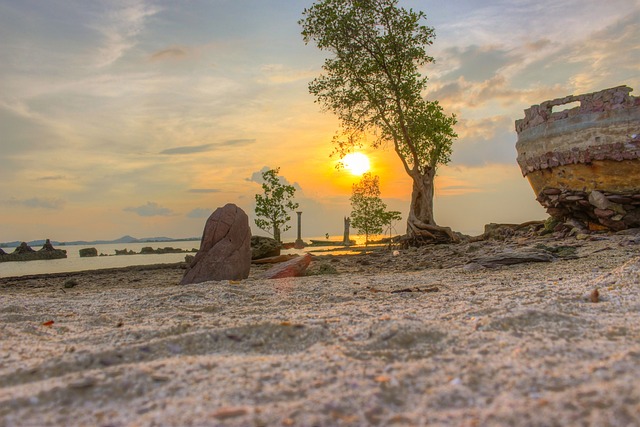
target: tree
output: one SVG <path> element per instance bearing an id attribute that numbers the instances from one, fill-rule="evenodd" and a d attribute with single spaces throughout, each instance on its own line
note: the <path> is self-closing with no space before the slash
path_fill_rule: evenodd
<path id="1" fill-rule="evenodd" d="M 434 181 L 437 167 L 450 161 L 452 141 L 457 136 L 453 129 L 456 122 L 455 115 L 447 116 L 438 102 L 425 100 L 422 95 L 427 86 L 427 78 L 420 74 L 419 68 L 434 61 L 426 52 L 426 47 L 432 44 L 435 34 L 433 29 L 420 23 L 427 16 L 421 12 L 399 8 L 396 0 L 320 0 L 304 11 L 300 22 L 305 43 L 315 42 L 318 48 L 333 53 L 333 57 L 325 60 L 323 67 L 324 73 L 309 83 L 309 91 L 323 107 L 338 116 L 346 139 L 334 138 L 336 153 L 342 156 L 363 145 L 363 136 L 368 133 L 374 136 L 371 144 L 375 149 L 391 144 L 413 182 L 412 198 L 407 224 L 407 236 L 412 243 L 427 241 L 458 241 L 457 237 L 449 228 L 437 226 L 433 216 Z"/>
<path id="2" fill-rule="evenodd" d="M 379 177 L 374 176 L 370 173 L 364 173 L 359 183 L 353 184 L 352 189 L 352 195 L 350 199 L 352 207 L 351 218 L 351 224 L 361 232 L 365 234 L 365 244 L 369 242 L 369 236 L 373 234 L 381 234 L 384 226 L 391 223 L 391 221 L 399 219 L 400 212 L 394 211 L 387 211 L 387 205 L 380 199 Z"/>
<path id="3" fill-rule="evenodd" d="M 263 183 L 262 188 L 265 195 L 255 194 L 256 207 L 255 211 L 256 215 L 255 224 L 261 229 L 272 234 L 273 238 L 281 243 L 280 233 L 290 229 L 290 225 L 285 225 L 291 218 L 288 213 L 298 208 L 299 204 L 293 202 L 295 187 L 282 183 L 278 175 L 280 168 L 276 168 L 262 172 Z"/>

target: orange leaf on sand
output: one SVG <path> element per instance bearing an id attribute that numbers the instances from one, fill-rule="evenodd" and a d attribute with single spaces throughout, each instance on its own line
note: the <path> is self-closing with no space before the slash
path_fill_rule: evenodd
<path id="1" fill-rule="evenodd" d="M 390 381 L 391 379 L 389 376 L 385 375 L 380 375 L 376 377 L 375 377 L 374 381 L 380 383 L 386 383 Z"/>
<path id="2" fill-rule="evenodd" d="M 47 321 L 41 324 L 44 326 L 50 327 L 51 326 L 55 323 L 54 322 L 53 320 L 48 320 L 50 321 Z"/>

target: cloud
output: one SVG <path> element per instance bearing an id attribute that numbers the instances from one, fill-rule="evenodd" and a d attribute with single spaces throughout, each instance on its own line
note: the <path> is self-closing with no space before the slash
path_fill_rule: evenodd
<path id="1" fill-rule="evenodd" d="M 262 176 L 263 173 L 272 169 L 271 167 L 265 166 L 259 171 L 253 172 L 250 178 L 246 178 L 246 181 L 253 182 L 260 184 L 264 184 L 264 180 Z M 286 185 L 291 185 L 298 191 L 302 192 L 302 189 L 298 182 L 290 183 L 285 177 L 280 175 L 278 178 L 281 184 Z"/>
<path id="2" fill-rule="evenodd" d="M 125 53 L 136 45 L 136 38 L 144 29 L 144 25 L 147 18 L 156 14 L 162 10 L 160 8 L 147 4 L 143 1 L 137 0 L 131 0 L 121 3 L 123 6 L 110 10 L 100 15 L 105 17 L 103 21 L 90 26 L 95 30 L 103 37 L 103 45 L 98 51 L 99 57 L 96 65 L 98 68 L 109 66 L 122 57 Z"/>
<path id="3" fill-rule="evenodd" d="M 195 208 L 187 214 L 187 217 L 192 218 L 207 218 L 212 214 L 213 210 L 208 208 Z"/>
<path id="4" fill-rule="evenodd" d="M 158 51 L 154 53 L 150 56 L 151 61 L 155 61 L 172 60 L 181 59 L 187 56 L 187 52 L 184 49 L 176 47 L 172 47 Z"/>
<path id="5" fill-rule="evenodd" d="M 454 80 L 462 76 L 468 81 L 484 81 L 490 79 L 496 75 L 500 69 L 508 64 L 513 60 L 509 51 L 492 46 L 481 46 L 474 45 L 463 48 L 453 47 L 445 50 L 443 54 L 447 57 L 447 61 L 457 62 L 459 65 L 456 69 L 443 76 L 442 79 L 447 80 Z"/>
<path id="6" fill-rule="evenodd" d="M 57 210 L 62 209 L 66 203 L 63 199 L 45 198 L 41 198 L 35 197 L 28 199 L 16 199 L 14 198 L 1 202 L 1 204 L 11 206 L 20 206 L 28 208 L 38 209 L 42 209 Z"/>
<path id="7" fill-rule="evenodd" d="M 223 142 L 217 145 L 226 147 L 229 146 L 243 146 L 252 144 L 256 142 L 256 139 L 235 139 L 231 140 L 228 140 Z"/>
<path id="8" fill-rule="evenodd" d="M 244 146 L 252 144 L 256 142 L 256 139 L 233 139 L 218 143 L 213 143 L 194 146 L 188 146 L 176 147 L 164 150 L 160 152 L 160 154 L 171 155 L 178 155 L 191 154 L 205 152 L 210 151 L 218 147 L 229 147 Z"/>
<path id="9" fill-rule="evenodd" d="M 132 212 L 136 213 L 140 216 L 146 217 L 159 216 L 170 216 L 174 215 L 172 210 L 161 206 L 154 202 L 146 202 L 148 204 L 137 207 L 128 207 L 123 209 L 123 211 L 128 212 Z"/>
<path id="10" fill-rule="evenodd" d="M 456 128 L 460 139 L 453 144 L 452 165 L 464 165 L 474 167 L 497 163 L 514 164 L 516 156 L 515 143 L 517 138 L 513 128 L 513 121 L 508 116 L 497 116 L 474 120 L 460 120 Z"/>
<path id="11" fill-rule="evenodd" d="M 65 180 L 66 178 L 66 176 L 62 175 L 53 175 L 51 176 L 44 176 L 36 178 L 37 181 L 54 181 Z"/>
<path id="12" fill-rule="evenodd" d="M 177 155 L 198 153 L 203 152 L 210 151 L 216 146 L 213 144 L 203 144 L 205 145 L 192 146 L 174 147 L 176 148 L 166 149 L 160 152 L 160 154 L 173 155 L 177 154 Z"/>
<path id="13" fill-rule="evenodd" d="M 282 64 L 267 64 L 262 66 L 260 71 L 263 73 L 263 77 L 259 82 L 274 84 L 284 84 L 304 80 L 310 80 L 317 76 L 317 70 L 301 70 L 287 67 Z"/>
<path id="14" fill-rule="evenodd" d="M 217 193 L 221 191 L 218 189 L 203 189 L 195 188 L 194 189 L 190 189 L 187 191 L 191 193 L 204 194 Z"/>

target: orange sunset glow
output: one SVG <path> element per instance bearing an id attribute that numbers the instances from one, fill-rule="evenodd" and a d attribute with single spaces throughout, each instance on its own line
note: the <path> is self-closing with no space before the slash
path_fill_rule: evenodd
<path id="1" fill-rule="evenodd" d="M 0 189 L 0 242 L 49 238 L 62 241 L 118 238 L 123 235 L 184 237 L 199 236 L 206 218 L 218 207 L 235 202 L 254 220 L 255 194 L 261 191 L 260 170 L 279 167 L 282 180 L 294 185 L 307 236 L 340 235 L 344 216 L 349 216 L 351 188 L 367 170 L 380 177 L 382 199 L 406 218 L 413 186 L 392 147 L 361 147 L 357 156 L 341 159 L 332 158 L 332 138 L 340 129 L 336 117 L 320 109 L 308 91 L 308 82 L 320 74 L 325 54 L 303 43 L 297 20 L 312 1 L 247 0 L 242 2 L 160 3 L 149 0 L 128 2 L 105 2 L 98 11 L 77 2 L 57 1 L 57 19 L 51 19 L 47 3 L 4 2 L 0 8 L 2 35 L 0 70 L 0 172 L 3 184 Z M 488 222 L 522 222 L 547 217 L 516 165 L 514 121 L 523 116 L 523 110 L 544 100 L 621 85 L 640 88 L 637 51 L 639 6 L 622 0 L 588 3 L 588 8 L 553 2 L 553 8 L 536 8 L 536 13 L 501 2 L 406 1 L 400 5 L 425 11 L 438 36 L 429 52 L 437 61 L 421 70 L 430 80 L 426 98 L 439 100 L 446 113 L 455 113 L 458 119 L 451 163 L 438 169 L 434 205 L 437 223 L 468 234 L 478 234 Z M 295 237 L 294 223 L 284 238 Z M 346 168 L 334 168 L 340 160 Z M 559 58 L 574 58 L 570 64 Z"/>

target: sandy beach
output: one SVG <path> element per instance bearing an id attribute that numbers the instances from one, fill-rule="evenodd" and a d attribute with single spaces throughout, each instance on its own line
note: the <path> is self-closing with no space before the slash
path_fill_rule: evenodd
<path id="1" fill-rule="evenodd" d="M 260 278 L 267 266 L 253 266 L 250 278 L 239 282 L 224 281 L 182 286 L 177 285 L 185 271 L 180 264 L 0 279 L 0 426 L 94 425 L 99 426 L 428 426 L 437 425 L 470 426 L 505 425 L 532 426 L 640 426 L 640 233 L 593 235 L 587 239 L 538 237 L 435 246 L 397 252 L 383 251 L 357 255 L 314 257 L 310 270 L 338 273 L 269 281 Z M 525 251 L 547 252 L 553 260 L 489 268 L 470 262 L 477 258 Z"/>

